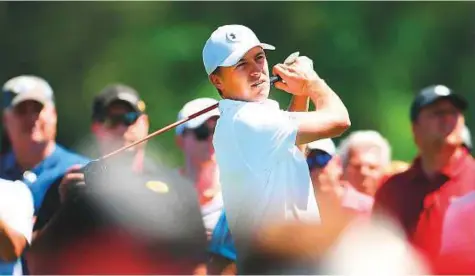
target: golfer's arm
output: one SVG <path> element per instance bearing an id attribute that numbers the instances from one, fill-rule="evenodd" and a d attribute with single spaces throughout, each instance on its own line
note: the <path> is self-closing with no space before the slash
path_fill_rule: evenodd
<path id="1" fill-rule="evenodd" d="M 316 111 L 306 112 L 294 112 L 293 114 L 299 125 L 296 144 L 306 144 L 319 139 L 337 137 L 349 128 L 351 124 L 348 112 L 344 104 L 338 96 L 324 81 L 320 79 L 307 88 L 311 91 L 309 91 L 309 97 L 316 107 Z"/>
<path id="2" fill-rule="evenodd" d="M 305 96 L 293 96 L 291 99 L 290 105 L 289 106 L 288 111 L 297 112 L 307 112 L 309 108 L 309 97 Z M 306 144 L 302 144 L 300 145 L 296 143 L 300 151 L 305 154 L 306 152 Z"/>
<path id="3" fill-rule="evenodd" d="M 28 243 L 26 237 L 9 226 L 0 219 L 0 259 L 5 262 L 11 262 L 17 260 L 21 255 L 26 247 Z"/>

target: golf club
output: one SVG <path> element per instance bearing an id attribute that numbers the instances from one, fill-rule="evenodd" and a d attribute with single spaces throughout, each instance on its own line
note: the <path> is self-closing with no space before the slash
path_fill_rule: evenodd
<path id="1" fill-rule="evenodd" d="M 104 160 L 113 156 L 130 148 L 146 141 L 173 128 L 201 115 L 214 109 L 218 107 L 218 103 L 208 107 L 189 116 L 164 127 L 150 134 L 143 138 L 138 140 L 131 144 L 120 148 L 97 159 L 90 162 L 95 162 Z M 294 52 L 285 59 L 284 63 L 289 65 L 296 61 L 299 55 L 299 52 Z M 283 80 L 278 76 L 272 76 L 270 79 L 270 84 L 273 85 L 278 81 Z"/>

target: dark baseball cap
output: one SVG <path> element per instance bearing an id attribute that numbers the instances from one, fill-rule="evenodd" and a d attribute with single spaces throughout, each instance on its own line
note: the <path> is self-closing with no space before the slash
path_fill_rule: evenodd
<path id="1" fill-rule="evenodd" d="M 130 106 L 135 112 L 143 113 L 146 107 L 144 101 L 140 97 L 136 90 L 128 86 L 121 84 L 114 84 L 106 87 L 94 98 L 93 107 L 93 113 L 92 115 L 93 119 L 99 119 L 106 115 L 107 109 L 112 103 L 117 102 L 123 102 Z"/>
<path id="2" fill-rule="evenodd" d="M 414 122 L 417 118 L 421 110 L 425 107 L 441 99 L 446 99 L 451 101 L 455 106 L 461 110 L 465 110 L 468 106 L 467 100 L 462 96 L 454 93 L 451 89 L 446 86 L 442 85 L 432 85 L 421 90 L 417 96 L 414 99 L 411 105 L 410 114 L 411 121 Z"/>

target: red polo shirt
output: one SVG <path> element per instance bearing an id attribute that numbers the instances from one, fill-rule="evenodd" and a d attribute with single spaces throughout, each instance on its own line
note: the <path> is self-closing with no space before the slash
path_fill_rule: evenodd
<path id="1" fill-rule="evenodd" d="M 433 179 L 428 179 L 422 169 L 420 158 L 416 158 L 411 166 L 407 171 L 395 175 L 387 180 L 378 191 L 375 196 L 375 201 L 373 212 L 385 212 L 398 222 L 405 232 L 409 241 L 427 257 L 430 262 L 436 259 L 440 249 L 443 220 L 447 209 L 450 203 L 454 198 L 459 197 L 475 189 L 475 160 L 464 149 L 461 155 L 449 162 Z"/>

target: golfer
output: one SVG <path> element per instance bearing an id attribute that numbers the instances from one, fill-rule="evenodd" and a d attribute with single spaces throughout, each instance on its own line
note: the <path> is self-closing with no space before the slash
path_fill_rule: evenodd
<path id="1" fill-rule="evenodd" d="M 240 259 L 249 254 L 251 243 L 251 236 L 264 226 L 274 223 L 296 220 L 307 222 L 320 222 L 320 217 L 305 157 L 297 146 L 306 144 L 315 140 L 340 136 L 350 125 L 349 115 L 346 108 L 338 96 L 313 70 L 313 63 L 309 58 L 301 56 L 292 65 L 278 64 L 273 67 L 272 73 L 279 76 L 283 79 L 275 84 L 276 88 L 291 94 L 295 97 L 309 99 L 315 104 L 318 110 L 309 112 L 293 112 L 281 110 L 276 101 L 268 99 L 270 88 L 270 75 L 265 50 L 275 50 L 273 46 L 261 43 L 252 30 L 242 25 L 226 25 L 220 27 L 213 32 L 203 48 L 203 62 L 210 81 L 216 88 L 223 99 L 218 103 L 221 116 L 217 123 L 213 140 L 222 186 L 224 206 L 229 226 L 236 245 L 238 266 Z"/>

